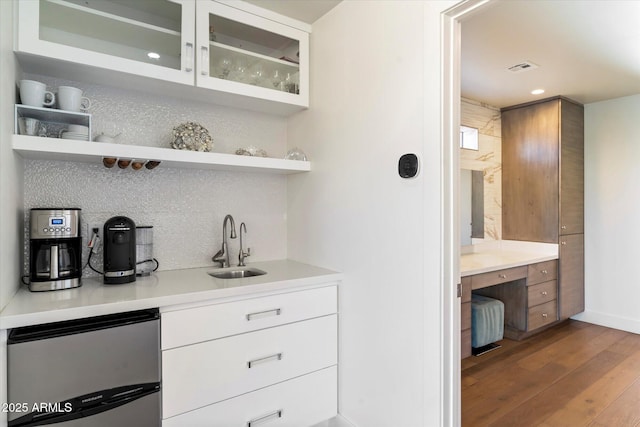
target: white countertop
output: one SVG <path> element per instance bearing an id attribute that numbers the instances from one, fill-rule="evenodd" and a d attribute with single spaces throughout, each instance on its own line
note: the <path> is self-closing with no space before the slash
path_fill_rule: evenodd
<path id="1" fill-rule="evenodd" d="M 45 292 L 30 292 L 25 285 L 20 289 L 0 314 L 0 329 L 8 329 L 17 327 L 142 309 L 200 302 L 210 300 L 289 290 L 325 284 L 342 280 L 342 274 L 318 267 L 289 260 L 279 260 L 253 263 L 246 265 L 266 271 L 266 275 L 234 279 L 219 279 L 206 274 L 216 268 L 210 267 L 165 271 L 160 271 L 146 277 L 138 277 L 134 283 L 115 285 L 104 285 L 101 278 L 84 278 L 80 288 Z"/>
<path id="2" fill-rule="evenodd" d="M 462 277 L 508 268 L 531 264 L 558 258 L 558 245 L 546 243 L 515 241 L 503 240 L 477 244 L 467 250 L 463 249 L 460 259 L 460 272 Z"/>

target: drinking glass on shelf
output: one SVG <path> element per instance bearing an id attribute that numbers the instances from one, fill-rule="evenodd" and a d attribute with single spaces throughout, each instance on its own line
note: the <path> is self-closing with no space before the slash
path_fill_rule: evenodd
<path id="1" fill-rule="evenodd" d="M 246 62 L 243 58 L 238 58 L 235 62 L 233 68 L 228 76 L 232 80 L 243 83 L 247 83 L 249 80 L 249 73 Z"/>
<path id="2" fill-rule="evenodd" d="M 293 73 L 286 73 L 286 75 L 284 79 L 284 85 L 285 91 L 290 93 L 299 94 L 299 84 L 298 77 L 297 73 L 291 74 Z"/>
<path id="3" fill-rule="evenodd" d="M 261 85 L 263 80 L 264 80 L 265 74 L 265 73 L 262 66 L 258 61 L 251 69 L 250 78 L 250 83 L 253 85 Z"/>
<path id="4" fill-rule="evenodd" d="M 279 90 L 284 90 L 283 75 L 278 69 L 275 69 L 271 75 L 271 82 L 273 85 L 274 89 Z"/>
<path id="5" fill-rule="evenodd" d="M 226 57 L 222 57 L 218 62 L 218 66 L 217 69 L 218 73 L 218 77 L 222 79 L 226 79 L 228 78 L 232 68 L 232 60 Z"/>

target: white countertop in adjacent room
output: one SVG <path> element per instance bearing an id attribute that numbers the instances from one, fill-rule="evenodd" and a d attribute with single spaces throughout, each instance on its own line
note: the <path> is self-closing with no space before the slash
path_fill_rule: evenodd
<path id="1" fill-rule="evenodd" d="M 134 283 L 115 285 L 104 285 L 101 278 L 84 278 L 81 287 L 72 289 L 44 292 L 30 292 L 26 286 L 20 289 L 0 314 L 0 329 L 8 329 L 17 327 L 142 309 L 200 302 L 219 299 L 261 294 L 317 286 L 342 280 L 342 274 L 318 267 L 289 260 L 250 263 L 246 266 L 265 270 L 267 275 L 233 279 L 217 279 L 206 274 L 216 268 L 210 267 L 164 271 L 160 271 L 146 277 L 138 277 Z"/>
<path id="2" fill-rule="evenodd" d="M 558 258 L 558 244 L 531 242 L 502 240 L 496 241 L 486 242 L 463 248 L 462 254 L 460 258 L 460 272 L 462 277 L 508 268 L 531 264 Z"/>

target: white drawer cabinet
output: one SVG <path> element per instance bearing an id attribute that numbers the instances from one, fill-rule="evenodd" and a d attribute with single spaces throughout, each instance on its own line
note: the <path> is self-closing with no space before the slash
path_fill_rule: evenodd
<path id="1" fill-rule="evenodd" d="M 252 392 L 167 419 L 163 420 L 162 427 L 258 427 L 265 426 L 274 427 L 299 427 L 313 425 L 335 416 L 337 412 L 337 368 L 334 366 L 262 389 Z"/>
<path id="2" fill-rule="evenodd" d="M 163 425 L 252 426 L 267 425 L 301 427 L 314 424 L 337 415 L 335 371 L 337 367 L 337 285 L 189 308 L 165 309 L 162 314 L 162 373 Z"/>
<path id="3" fill-rule="evenodd" d="M 163 312 L 162 321 L 162 346 L 163 350 L 185 345 L 224 337 L 326 315 L 337 312 L 337 290 L 335 286 L 321 288 L 264 297 L 247 299 L 233 302 L 172 311 Z"/>
<path id="4" fill-rule="evenodd" d="M 229 398 L 320 369 L 335 365 L 337 361 L 337 323 L 336 314 L 303 322 L 298 322 L 282 326 L 169 350 L 163 352 L 163 417 L 169 417 Z"/>

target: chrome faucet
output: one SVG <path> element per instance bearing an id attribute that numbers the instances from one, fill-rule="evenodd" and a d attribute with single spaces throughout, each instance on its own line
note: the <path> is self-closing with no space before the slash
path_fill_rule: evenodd
<path id="1" fill-rule="evenodd" d="M 245 264 L 244 259 L 249 256 L 250 256 L 250 247 L 249 249 L 248 247 L 246 252 L 244 252 L 243 245 L 243 240 L 242 236 L 243 236 L 242 232 L 244 227 L 245 236 L 247 232 L 245 222 L 241 223 L 241 224 L 239 228 L 240 240 L 240 249 L 238 258 L 239 260 L 238 266 L 245 266 Z"/>
<path id="2" fill-rule="evenodd" d="M 222 248 L 212 257 L 212 261 L 220 263 L 222 268 L 229 267 L 230 263 L 228 247 L 227 238 L 227 223 L 230 219 L 231 225 L 231 231 L 230 238 L 235 239 L 236 237 L 235 222 L 232 216 L 228 214 L 225 217 L 223 223 L 223 239 Z"/>

